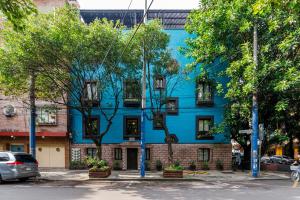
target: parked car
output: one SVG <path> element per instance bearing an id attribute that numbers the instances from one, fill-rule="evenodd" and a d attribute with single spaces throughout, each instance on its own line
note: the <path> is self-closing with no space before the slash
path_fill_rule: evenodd
<path id="1" fill-rule="evenodd" d="M 0 152 L 0 182 L 8 180 L 12 180 L 17 179 L 21 181 L 25 181 L 30 178 L 40 176 L 40 174 L 38 168 L 38 163 L 35 158 L 33 158 L 30 154 L 24 153 L 4 152 Z"/>
<path id="2" fill-rule="evenodd" d="M 268 156 L 265 156 L 261 157 L 261 163 L 265 163 L 266 164 L 271 162 L 270 157 Z"/>
<path id="3" fill-rule="evenodd" d="M 281 155 L 274 155 L 270 157 L 270 161 L 273 163 L 285 164 L 289 164 L 289 165 L 293 163 L 294 161 L 295 160 L 287 156 Z"/>

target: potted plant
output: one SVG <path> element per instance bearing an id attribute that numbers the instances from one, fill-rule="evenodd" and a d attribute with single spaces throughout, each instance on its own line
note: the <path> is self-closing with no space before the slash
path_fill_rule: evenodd
<path id="1" fill-rule="evenodd" d="M 150 171 L 151 169 L 151 165 L 150 161 L 145 161 L 145 169 L 146 171 Z"/>
<path id="2" fill-rule="evenodd" d="M 219 170 L 223 170 L 223 162 L 222 161 L 218 159 L 216 162 L 216 169 Z"/>
<path id="3" fill-rule="evenodd" d="M 174 163 L 169 166 L 165 168 L 164 167 L 163 176 L 165 178 L 183 178 L 183 171 L 184 167 L 180 165 L 181 164 L 177 161 L 174 162 Z"/>
<path id="4" fill-rule="evenodd" d="M 104 178 L 108 177 L 111 173 L 111 169 L 108 165 L 106 161 L 102 160 L 101 160 L 94 158 L 89 157 L 88 159 L 87 157 L 87 164 L 89 168 L 89 177 L 92 178 Z"/>
<path id="5" fill-rule="evenodd" d="M 190 160 L 189 170 L 194 171 L 196 170 L 196 164 L 194 160 L 192 160 L 191 162 Z"/>
<path id="6" fill-rule="evenodd" d="M 161 161 L 160 160 L 156 160 L 156 169 L 157 171 L 161 171 L 163 166 Z"/>
<path id="7" fill-rule="evenodd" d="M 114 160 L 113 163 L 113 170 L 122 170 L 121 164 L 123 163 L 119 160 Z"/>

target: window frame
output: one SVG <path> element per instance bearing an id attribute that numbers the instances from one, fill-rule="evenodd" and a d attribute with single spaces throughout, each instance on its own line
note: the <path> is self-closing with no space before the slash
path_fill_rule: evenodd
<path id="1" fill-rule="evenodd" d="M 179 99 L 178 97 L 168 97 L 166 100 L 166 111 L 168 115 L 178 115 Z M 169 101 L 175 101 L 175 110 L 171 110 L 168 106 Z"/>
<path id="2" fill-rule="evenodd" d="M 57 126 L 58 124 L 58 112 L 56 107 L 52 105 L 45 105 L 41 106 L 37 106 L 36 109 L 36 124 L 39 126 Z M 43 113 L 45 113 L 45 109 L 52 110 L 54 115 L 55 115 L 55 123 L 49 123 L 49 117 L 50 119 L 49 114 L 51 112 L 47 112 L 48 114 L 48 122 L 40 122 L 39 120 Z M 52 106 L 54 107 L 51 107 Z"/>
<path id="3" fill-rule="evenodd" d="M 211 150 L 212 152 L 211 148 L 198 148 L 197 151 L 197 158 L 198 162 L 210 162 L 211 158 Z M 206 150 L 208 154 L 207 158 L 209 159 L 206 160 L 204 159 L 205 152 Z M 202 151 L 201 153 L 199 152 Z M 200 158 L 201 155 L 201 160 Z"/>
<path id="4" fill-rule="evenodd" d="M 99 98 L 99 93 L 97 85 L 98 85 L 98 81 L 94 80 L 87 80 L 89 81 L 85 81 L 83 91 L 84 89 L 83 94 L 83 102 L 85 103 L 89 103 L 91 102 L 93 106 L 97 106 L 99 105 L 99 101 L 100 97 Z M 96 84 L 96 99 L 94 96 L 94 99 L 89 99 L 88 94 L 87 85 L 89 84 Z"/>
<path id="5" fill-rule="evenodd" d="M 141 119 L 140 115 L 127 115 L 123 117 L 123 137 L 126 141 L 127 140 L 130 138 L 135 138 L 135 140 L 140 139 L 141 135 Z M 137 126 L 138 130 L 138 134 L 135 135 L 131 134 L 127 134 L 127 120 L 129 119 L 136 119 L 138 124 Z"/>
<path id="6" fill-rule="evenodd" d="M 135 79 L 131 80 L 128 79 L 123 81 L 123 103 L 124 107 L 140 107 L 141 105 L 141 100 L 142 94 L 141 85 L 139 81 Z M 137 88 L 140 88 L 138 92 L 140 94 L 136 94 L 136 97 L 132 98 L 128 98 L 127 95 L 127 86 L 129 83 L 133 84 L 137 84 Z"/>
<path id="7" fill-rule="evenodd" d="M 153 117 L 153 121 L 152 122 L 153 126 L 153 130 L 163 130 L 163 127 L 160 127 L 156 126 L 155 120 L 158 120 L 156 119 L 155 119 L 157 115 L 162 115 L 163 124 L 164 123 L 166 123 L 166 114 L 161 112 L 159 113 L 160 112 L 156 112 Z"/>
<path id="8" fill-rule="evenodd" d="M 162 90 L 166 89 L 166 81 L 165 77 L 160 75 L 156 75 L 154 78 L 154 82 L 153 83 L 154 85 L 154 89 L 157 90 Z M 159 85 L 161 84 L 157 84 L 157 82 L 158 80 L 162 82 L 162 86 Z"/>
<path id="9" fill-rule="evenodd" d="M 90 157 L 95 158 L 97 157 L 97 148 L 91 147 L 87 147 L 86 150 L 86 155 Z M 92 150 L 92 156 L 89 156 L 89 150 Z M 94 151 L 95 149 L 95 153 Z"/>
<path id="10" fill-rule="evenodd" d="M 85 117 L 81 117 L 83 118 L 82 121 L 83 127 L 82 125 L 83 131 L 83 138 L 86 139 L 96 138 L 92 135 L 87 135 L 86 132 L 86 121 Z M 96 119 L 97 121 L 97 135 L 94 136 L 98 136 L 98 135 L 100 131 L 100 117 L 95 115 L 91 115 L 89 119 Z"/>
<path id="11" fill-rule="evenodd" d="M 196 92 L 195 97 L 196 105 L 202 107 L 212 107 L 214 104 L 214 89 L 212 81 L 208 80 L 197 80 L 196 83 Z M 207 100 L 199 100 L 199 86 L 200 84 L 204 85 L 202 86 L 203 90 L 203 97 L 205 94 L 205 86 L 208 85 L 210 89 L 210 94 L 211 92 L 210 96 L 211 96 L 210 100 L 206 101 Z"/>
<path id="12" fill-rule="evenodd" d="M 114 160 L 122 161 L 123 159 L 123 152 L 122 148 L 118 147 L 114 148 Z M 118 155 L 117 151 L 120 151 Z M 119 154 L 120 157 L 118 157 Z"/>
<path id="13" fill-rule="evenodd" d="M 213 135 L 209 133 L 209 131 L 202 131 L 202 133 L 200 133 L 199 128 L 199 120 L 210 120 L 212 125 L 211 126 L 209 129 L 210 131 L 213 126 L 214 124 L 214 116 L 205 116 L 197 115 L 196 117 L 196 121 L 195 126 L 196 124 L 195 131 L 195 136 L 196 140 L 210 140 L 214 139 L 214 136 Z"/>

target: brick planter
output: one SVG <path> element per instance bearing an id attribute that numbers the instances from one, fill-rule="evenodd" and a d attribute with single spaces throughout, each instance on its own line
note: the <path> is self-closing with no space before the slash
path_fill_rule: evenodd
<path id="1" fill-rule="evenodd" d="M 168 170 L 164 170 L 163 173 L 163 177 L 166 178 L 183 178 L 183 170 L 174 171 Z"/>
<path id="2" fill-rule="evenodd" d="M 111 169 L 107 169 L 109 170 L 101 171 L 89 171 L 89 178 L 106 178 L 111 175 Z"/>

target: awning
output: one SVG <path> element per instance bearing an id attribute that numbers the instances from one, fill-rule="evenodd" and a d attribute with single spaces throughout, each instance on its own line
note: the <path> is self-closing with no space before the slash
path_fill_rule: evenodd
<path id="1" fill-rule="evenodd" d="M 45 136 L 46 137 L 65 137 L 67 136 L 67 132 L 36 132 L 36 136 L 41 137 Z M 0 137 L 3 136 L 7 136 L 11 137 L 9 136 L 20 137 L 29 137 L 29 132 L 0 132 Z"/>

